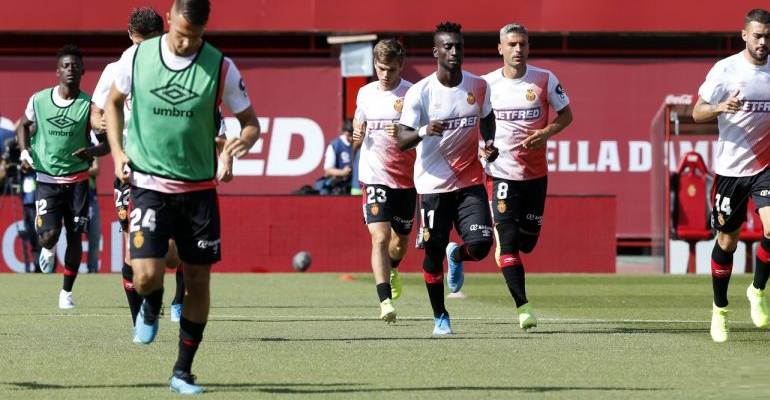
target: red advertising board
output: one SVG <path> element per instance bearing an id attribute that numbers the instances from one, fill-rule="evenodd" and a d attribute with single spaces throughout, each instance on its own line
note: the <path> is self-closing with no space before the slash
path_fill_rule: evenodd
<path id="1" fill-rule="evenodd" d="M 370 272 L 371 239 L 363 221 L 360 198 L 349 196 L 220 196 L 222 231 L 222 261 L 216 265 L 215 272 L 292 272 L 292 256 L 301 251 L 308 251 L 312 257 L 311 272 Z M 547 198 L 544 228 L 537 249 L 531 254 L 522 256 L 529 272 L 594 272 L 611 273 L 615 271 L 615 198 L 607 196 L 551 196 Z M 102 272 L 120 272 L 123 260 L 123 241 L 116 218 L 113 200 L 108 196 L 100 196 L 102 242 L 100 255 Z M 0 272 L 24 272 L 20 242 L 17 237 L 19 214 L 14 212 L 13 203 L 17 198 L 6 197 L 0 208 L 0 233 L 2 240 L 2 258 Z M 410 248 L 400 268 L 406 272 L 421 272 L 423 252 Z M 494 260 L 492 255 L 481 262 L 469 264 L 468 272 L 497 272 Z M 57 257 L 61 266 L 66 241 L 62 235 L 57 248 Z M 593 223 L 595 215 L 602 215 L 602 224 Z M 81 270 L 85 272 L 85 261 L 87 256 L 84 252 Z M 414 231 L 410 240 L 410 247 L 414 242 Z M 87 249 L 84 237 L 83 249 Z"/>
<path id="2" fill-rule="evenodd" d="M 649 126 L 662 100 L 669 94 L 695 93 L 715 59 L 588 59 L 536 59 L 531 64 L 555 71 L 571 101 L 575 121 L 564 131 L 550 140 L 547 151 L 550 173 L 548 193 L 574 195 L 616 195 L 618 200 L 618 236 L 624 238 L 651 237 L 650 174 L 653 163 L 663 162 L 654 158 L 649 136 Z M 342 113 L 342 85 L 337 61 L 312 59 L 236 59 L 263 127 L 263 136 L 245 159 L 236 162 L 234 182 L 219 187 L 222 194 L 288 194 L 321 176 L 325 145 L 337 135 Z M 52 58 L 0 58 L 0 113 L 15 119 L 20 116 L 29 97 L 34 91 L 56 84 Z M 432 72 L 436 62 L 429 58 L 409 58 L 404 76 L 413 81 Z M 465 69 L 481 75 L 498 68 L 502 62 L 496 59 L 466 59 Z M 107 59 L 87 59 L 83 86 L 90 91 Z M 99 193 L 109 194 L 112 190 L 111 157 L 103 157 L 103 174 L 99 178 Z M 230 118 L 228 134 L 235 135 L 238 131 L 237 122 Z"/>

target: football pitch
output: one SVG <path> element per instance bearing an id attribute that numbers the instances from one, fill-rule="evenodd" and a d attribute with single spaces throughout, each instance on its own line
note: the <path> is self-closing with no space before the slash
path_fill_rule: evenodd
<path id="1" fill-rule="evenodd" d="M 625 275 L 528 275 L 528 295 L 539 317 L 539 327 L 527 333 L 518 328 L 514 307 L 500 274 L 467 274 L 463 291 L 468 298 L 446 300 L 456 335 L 432 339 L 432 315 L 421 274 L 404 274 L 404 293 L 397 303 L 399 322 L 390 326 L 378 320 L 379 308 L 371 275 L 355 274 L 355 282 L 339 281 L 340 274 L 213 274 L 211 316 L 193 370 L 209 399 L 526 399 L 686 399 L 765 398 L 770 389 L 770 330 L 752 326 L 744 290 L 752 278 L 746 274 L 733 276 L 730 289 L 731 329 L 730 342 L 714 344 L 709 337 L 711 276 Z M 168 379 L 176 356 L 178 325 L 163 317 L 157 342 L 145 346 L 131 343 L 131 322 L 119 275 L 80 275 L 75 287 L 76 310 L 62 311 L 56 307 L 61 275 L 0 275 L 0 399 L 147 399 L 180 398 L 167 390 Z M 165 300 L 168 305 L 173 293 L 173 276 L 167 275 Z"/>

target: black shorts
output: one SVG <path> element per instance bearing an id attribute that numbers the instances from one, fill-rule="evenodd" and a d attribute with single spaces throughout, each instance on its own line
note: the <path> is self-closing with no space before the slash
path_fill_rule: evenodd
<path id="1" fill-rule="evenodd" d="M 441 237 L 449 237 L 443 234 L 450 232 L 453 225 L 465 243 L 470 244 L 489 242 L 493 242 L 492 222 L 487 199 L 487 193 L 483 185 L 475 185 L 447 193 L 421 194 L 421 208 L 420 212 L 423 240 L 428 241 L 435 230 L 442 233 Z"/>
<path id="2" fill-rule="evenodd" d="M 402 189 L 393 189 L 384 185 L 374 185 L 362 184 L 362 191 L 364 222 L 366 224 L 381 222 L 390 222 L 393 231 L 401 235 L 408 235 L 411 231 L 413 226 L 414 220 L 416 201 L 416 191 L 414 188 Z"/>
<path id="3" fill-rule="evenodd" d="M 150 258 L 164 258 L 168 250 L 169 239 L 174 237 L 181 261 L 193 264 L 212 264 L 221 260 L 220 220 L 217 194 L 215 189 L 196 191 L 185 193 L 169 194 L 147 189 L 130 186 L 131 208 L 129 217 L 130 247 L 131 259 Z"/>
<path id="4" fill-rule="evenodd" d="M 539 233 L 541 229 L 547 190 L 547 176 L 535 179 L 522 181 L 517 181 L 498 178 L 491 178 L 491 191 L 490 195 L 493 218 L 496 223 L 513 221 L 518 223 L 520 229 L 533 233 Z"/>
<path id="5" fill-rule="evenodd" d="M 37 182 L 36 195 L 36 229 L 38 234 L 60 228 L 63 220 L 67 232 L 78 232 L 83 233 L 87 232 L 89 217 L 89 183 L 87 179 L 76 183 L 64 184 Z"/>
<path id="6" fill-rule="evenodd" d="M 117 177 L 114 181 L 114 196 L 116 211 L 120 225 L 121 232 L 128 232 L 128 214 L 130 195 L 130 184 L 121 182 Z"/>
<path id="7" fill-rule="evenodd" d="M 747 206 L 749 195 L 753 199 L 756 209 L 770 206 L 770 167 L 758 174 L 748 177 L 727 177 L 716 174 L 712 199 L 711 223 L 714 228 L 722 232 L 732 232 L 740 228 L 747 216 Z"/>

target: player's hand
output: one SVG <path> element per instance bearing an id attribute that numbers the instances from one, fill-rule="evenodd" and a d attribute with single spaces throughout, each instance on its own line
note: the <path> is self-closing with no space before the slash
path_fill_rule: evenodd
<path id="1" fill-rule="evenodd" d="M 30 151 L 26 149 L 21 151 L 20 156 L 21 165 L 22 169 L 23 172 L 27 172 L 32 169 L 34 168 L 34 162 L 29 152 Z"/>
<path id="2" fill-rule="evenodd" d="M 387 135 L 392 137 L 396 137 L 398 133 L 398 125 L 394 123 L 389 123 L 385 126 L 384 130 Z"/>
<path id="3" fill-rule="evenodd" d="M 343 175 L 341 176 L 346 177 L 351 176 L 352 172 L 352 168 L 351 166 L 347 166 L 342 169 L 343 171 Z"/>
<path id="4" fill-rule="evenodd" d="M 354 141 L 358 142 L 363 140 L 365 133 L 365 124 L 354 124 L 352 139 Z"/>
<path id="5" fill-rule="evenodd" d="M 232 137 L 227 139 L 223 149 L 223 153 L 226 153 L 235 158 L 239 158 L 245 156 L 248 152 L 251 146 L 241 139 L 236 137 Z"/>
<path id="6" fill-rule="evenodd" d="M 219 159 L 220 163 L 220 167 L 217 178 L 221 182 L 226 183 L 231 181 L 233 178 L 233 158 L 225 153 L 221 153 Z"/>
<path id="7" fill-rule="evenodd" d="M 546 145 L 549 136 L 546 131 L 541 129 L 527 131 L 528 137 L 523 141 L 521 145 L 525 148 L 530 149 L 537 149 L 542 147 Z"/>
<path id="8" fill-rule="evenodd" d="M 724 102 L 719 104 L 717 111 L 721 111 L 723 113 L 734 114 L 739 111 L 742 107 L 743 101 L 738 98 L 740 93 L 739 89 L 731 93 L 729 98 Z"/>
<path id="9" fill-rule="evenodd" d="M 88 162 L 92 162 L 94 158 L 87 147 L 84 147 L 79 149 L 72 153 L 72 155 L 78 158 L 83 161 Z"/>
<path id="10" fill-rule="evenodd" d="M 130 173 L 130 166 L 129 168 L 130 160 L 124 152 L 120 151 L 117 155 L 113 153 L 113 159 L 115 167 L 115 175 L 121 182 L 125 183 L 129 183 Z"/>
<path id="11" fill-rule="evenodd" d="M 438 120 L 434 121 L 431 121 L 427 127 L 427 131 L 426 129 L 427 136 L 442 136 L 447 124 L 444 121 Z"/>
<path id="12" fill-rule="evenodd" d="M 485 144 L 483 151 L 484 155 L 483 155 L 486 162 L 491 162 L 495 161 L 499 154 L 498 148 L 494 146 L 494 140 L 488 140 Z"/>

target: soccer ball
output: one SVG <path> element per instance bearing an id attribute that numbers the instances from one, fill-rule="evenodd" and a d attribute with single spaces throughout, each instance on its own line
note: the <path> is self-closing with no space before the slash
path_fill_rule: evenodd
<path id="1" fill-rule="evenodd" d="M 293 258 L 292 262 L 294 270 L 298 272 L 303 272 L 307 270 L 310 266 L 312 261 L 310 253 L 305 251 L 301 251 L 296 254 Z"/>

